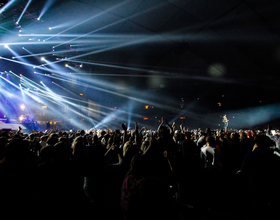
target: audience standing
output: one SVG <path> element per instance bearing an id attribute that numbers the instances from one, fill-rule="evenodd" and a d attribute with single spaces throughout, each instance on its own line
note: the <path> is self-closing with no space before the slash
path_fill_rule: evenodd
<path id="1" fill-rule="evenodd" d="M 14 210 L 21 210 L 25 213 L 71 216 L 75 215 L 82 216 L 90 215 L 107 219 L 204 219 L 208 216 L 222 216 L 239 217 L 244 215 L 248 218 L 260 215 L 267 216 L 274 214 L 279 206 L 279 194 L 277 189 L 280 160 L 277 140 L 270 136 L 269 132 L 237 131 L 216 132 L 208 129 L 204 132 L 200 130 L 184 130 L 180 125 L 180 130 L 176 130 L 175 122 L 171 126 L 163 117 L 157 130 L 139 129 L 137 122 L 133 130 L 128 130 L 125 124 L 121 125 L 122 130 L 101 130 L 57 131 L 49 130 L 42 132 L 22 133 L 21 129 L 15 132 L 8 132 L 0 131 L 0 189 L 3 212 Z"/>

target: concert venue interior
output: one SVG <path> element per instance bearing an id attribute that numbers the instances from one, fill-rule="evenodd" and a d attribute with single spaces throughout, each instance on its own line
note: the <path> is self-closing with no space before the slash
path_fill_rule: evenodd
<path id="1" fill-rule="evenodd" d="M 263 0 L 206 1 L 196 0 L 122 0 L 69 0 L 65 1 L 47 0 L 9 0 L 0 2 L 0 113 L 1 123 L 12 124 L 26 123 L 42 130 L 46 128 L 47 122 L 59 128 L 76 129 L 119 127 L 125 122 L 129 128 L 136 120 L 142 126 L 155 128 L 162 117 L 191 128 L 203 127 L 222 128 L 222 115 L 227 114 L 231 128 L 257 128 L 271 123 L 277 126 L 280 114 L 279 106 L 280 34 L 279 2 Z"/>

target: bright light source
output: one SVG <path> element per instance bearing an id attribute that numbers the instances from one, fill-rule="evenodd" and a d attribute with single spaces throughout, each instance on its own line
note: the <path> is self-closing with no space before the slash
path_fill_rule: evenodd
<path id="1" fill-rule="evenodd" d="M 66 69 L 68 67 L 70 66 L 67 64 L 65 64 Z"/>
<path id="2" fill-rule="evenodd" d="M 9 48 L 9 47 L 6 43 L 4 46 L 5 48 Z"/>
<path id="3" fill-rule="evenodd" d="M 49 30 L 52 30 L 51 26 L 50 28 L 49 26 Z"/>
<path id="4" fill-rule="evenodd" d="M 42 83 L 44 82 L 40 81 L 41 84 L 44 84 Z"/>
<path id="5" fill-rule="evenodd" d="M 23 112 L 25 109 L 25 105 L 23 103 L 21 106 L 20 104 L 20 108 Z"/>
<path id="6" fill-rule="evenodd" d="M 40 21 L 40 18 L 38 16 L 37 20 Z"/>
<path id="7" fill-rule="evenodd" d="M 19 121 L 23 121 L 24 118 L 22 114 L 19 118 Z"/>
<path id="8" fill-rule="evenodd" d="M 43 57 L 41 57 L 41 61 L 45 61 L 45 58 Z"/>

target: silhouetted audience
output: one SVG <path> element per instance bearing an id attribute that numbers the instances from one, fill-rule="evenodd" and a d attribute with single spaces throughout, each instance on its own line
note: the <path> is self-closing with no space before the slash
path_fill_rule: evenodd
<path id="1" fill-rule="evenodd" d="M 208 129 L 204 132 L 200 130 L 184 130 L 181 125 L 179 130 L 175 130 L 175 123 L 170 125 L 163 118 L 157 130 L 152 131 L 145 128 L 139 129 L 136 122 L 134 130 L 129 130 L 123 123 L 122 130 L 101 130 L 57 131 L 49 130 L 42 132 L 22 133 L 21 128 L 17 131 L 0 131 L 0 183 L 1 209 L 8 211 L 18 210 L 23 213 L 50 216 L 54 215 L 67 217 L 80 216 L 92 216 L 105 219 L 208 219 L 214 217 L 228 216 L 232 218 L 243 217 L 247 219 L 259 216 L 266 217 L 275 214 L 279 205 L 278 178 L 278 170 L 280 166 L 280 154 L 274 139 L 265 132 L 245 130 L 221 132 Z"/>

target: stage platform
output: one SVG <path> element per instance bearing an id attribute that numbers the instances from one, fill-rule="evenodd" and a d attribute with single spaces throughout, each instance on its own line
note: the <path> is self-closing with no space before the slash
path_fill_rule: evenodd
<path id="1" fill-rule="evenodd" d="M 19 126 L 24 130 L 27 129 L 24 125 L 17 123 L 5 123 L 1 121 L 0 122 L 0 129 L 3 130 L 18 130 Z"/>

